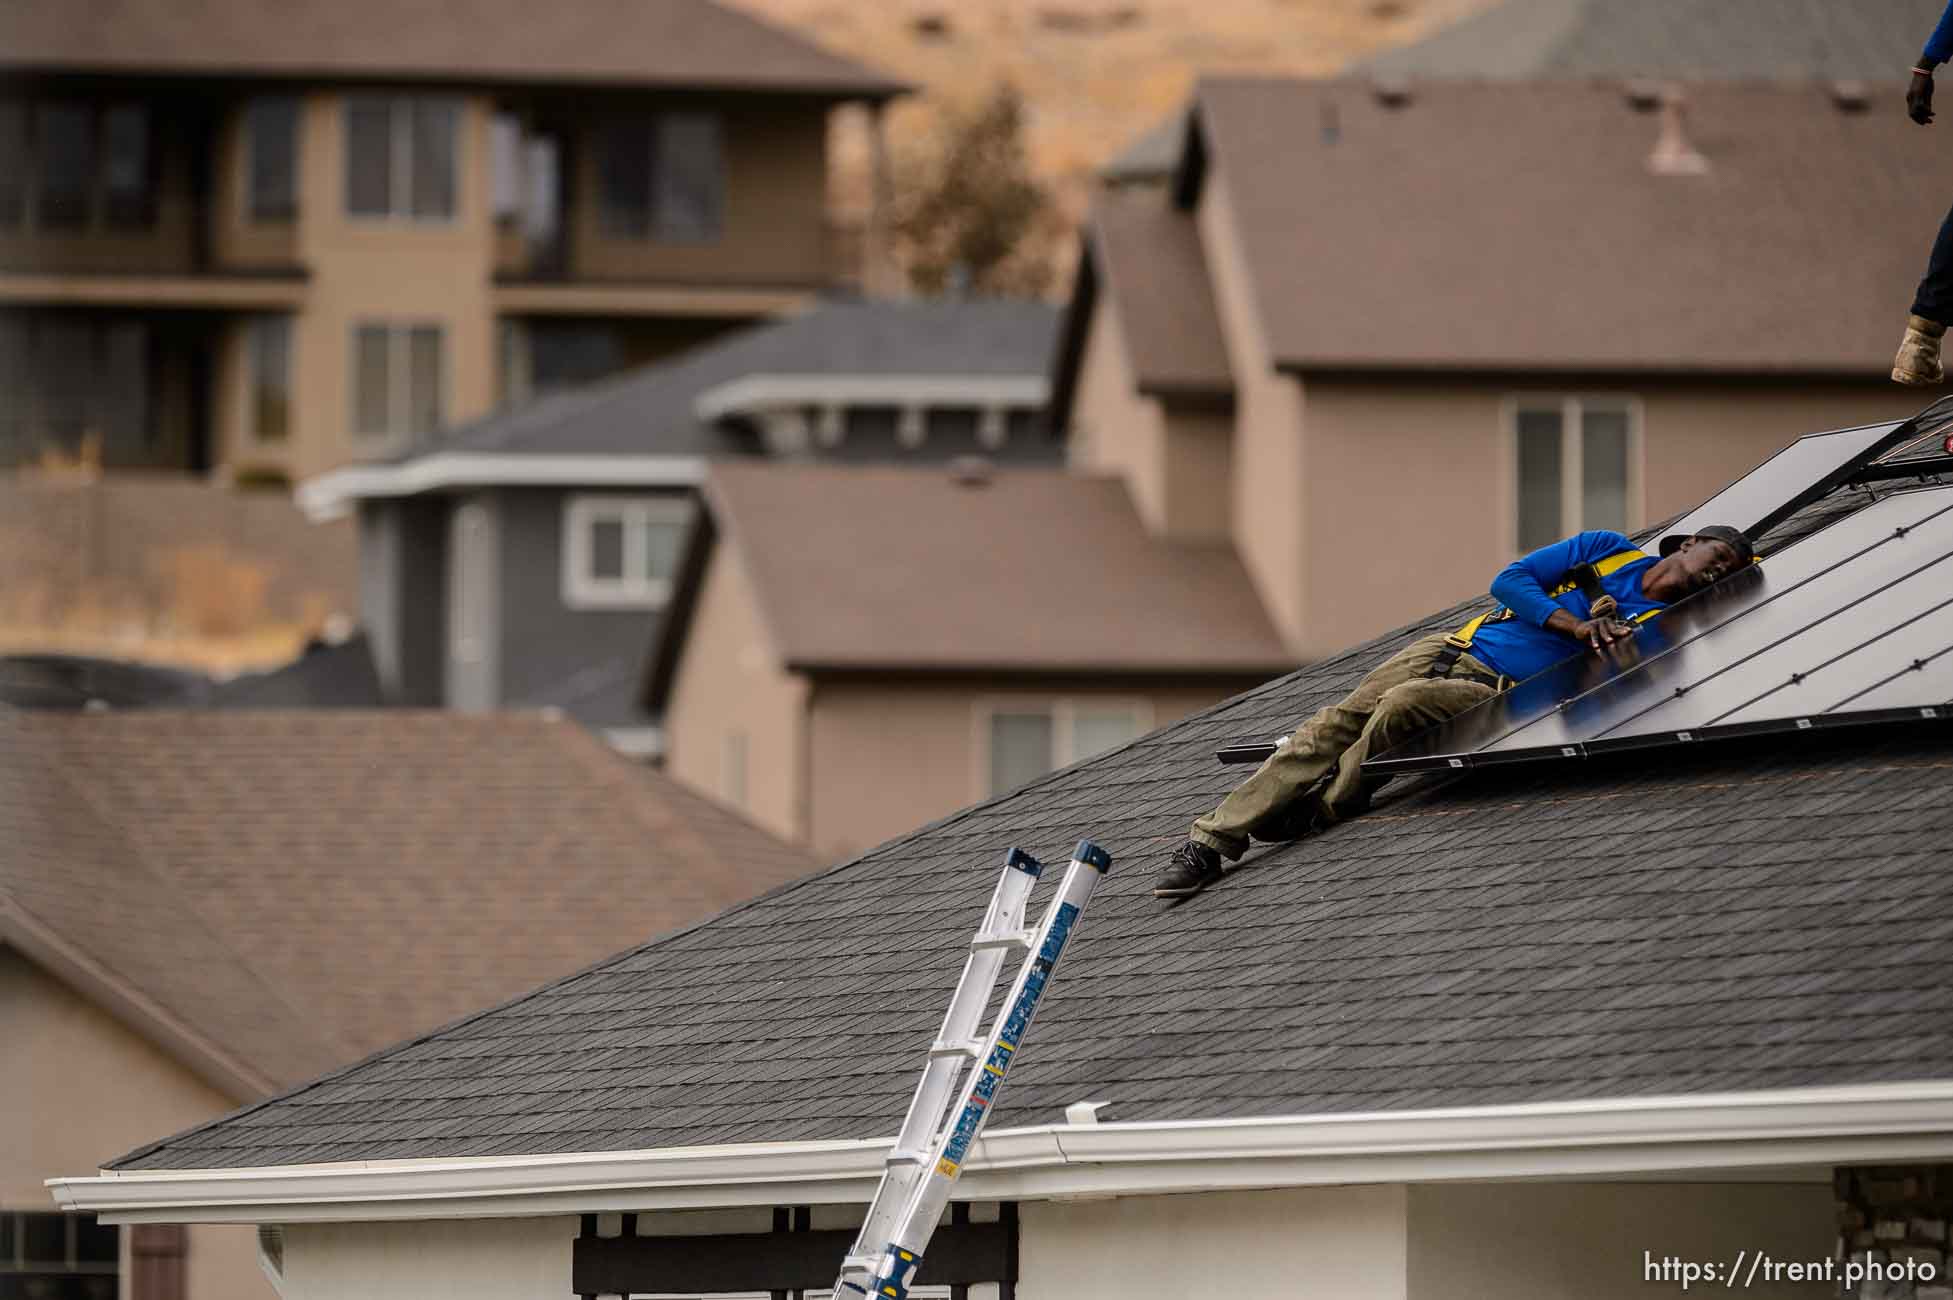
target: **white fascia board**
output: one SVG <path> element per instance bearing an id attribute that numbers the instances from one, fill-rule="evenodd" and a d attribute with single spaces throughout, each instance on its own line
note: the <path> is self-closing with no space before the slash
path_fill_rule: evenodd
<path id="1" fill-rule="evenodd" d="M 342 516 L 350 504 L 363 498 L 404 496 L 459 487 L 497 486 L 692 487 L 704 481 L 707 460 L 700 456 L 625 455 L 545 455 L 439 452 L 394 464 L 349 466 L 311 478 L 298 486 L 294 495 L 303 512 L 316 521 Z"/>
<path id="2" fill-rule="evenodd" d="M 694 401 L 694 415 L 707 424 L 725 417 L 787 407 L 816 406 L 927 408 L 960 407 L 1042 407 L 1048 399 L 1049 383 L 1043 375 L 963 375 L 783 374 L 762 373 L 745 376 L 703 391 Z"/>
<path id="3" fill-rule="evenodd" d="M 1040 1126 L 991 1132 L 980 1139 L 956 1193 L 967 1199 L 1036 1199 L 1360 1183 L 1611 1177 L 1953 1159 L 1953 1080 L 1910 1083 L 1418 1111 L 1194 1121 Z M 519 1215 L 811 1203 L 861 1203 L 870 1198 L 890 1139 L 743 1145 L 551 1156 L 491 1157 L 186 1171 L 133 1171 L 48 1180 L 55 1200 L 63 1209 L 100 1214 L 110 1221 L 279 1222 Z"/>

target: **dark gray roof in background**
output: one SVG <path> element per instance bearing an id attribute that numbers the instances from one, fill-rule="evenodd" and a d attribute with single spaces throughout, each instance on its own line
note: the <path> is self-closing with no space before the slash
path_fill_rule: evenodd
<path id="1" fill-rule="evenodd" d="M 1392 75 L 1513 78 L 1610 76 L 1804 80 L 1852 79 L 1879 82 L 1902 81 L 1944 8 L 1942 0 L 1507 0 L 1502 5 L 1443 29 L 1428 38 L 1357 63 L 1350 71 Z"/>
<path id="2" fill-rule="evenodd" d="M 592 385 L 556 395 L 462 426 L 420 455 L 451 451 L 550 454 L 648 454 L 699 455 L 745 450 L 730 436 L 697 421 L 692 411 L 698 395 L 718 385 L 755 374 L 1039 376 L 1046 371 L 1056 329 L 1057 309 L 1044 303 L 997 300 L 943 302 L 840 302 L 824 304 L 801 315 L 766 323 Z"/>
<path id="3" fill-rule="evenodd" d="M 1953 760 L 1942 740 L 1878 735 L 1825 743 L 1693 748 L 1623 764 L 1550 765 L 1402 781 L 1361 818 L 1301 843 L 1258 848 L 1235 875 L 1185 906 L 1160 905 L 1149 888 L 1166 854 L 1242 773 L 1213 761 L 1220 742 L 1277 735 L 1342 692 L 1412 633 L 1453 627 L 1485 600 L 1444 611 L 759 899 L 251 1110 L 130 1154 L 117 1167 L 161 1169 L 440 1156 L 549 1153 L 893 1134 L 1007 846 L 1019 844 L 1056 863 L 1086 834 L 1116 856 L 999 1106 L 997 1127 L 1057 1121 L 1069 1102 L 1107 1099 L 1109 1121 L 1165 1120 L 1677 1094 L 1941 1077 L 1953 1051 L 1953 875 L 1943 868 L 1953 809 L 1943 795 Z M 1768 550 L 1867 499 L 1864 493 L 1814 506 L 1762 541 Z M 873 916 L 873 942 L 836 948 Z"/>

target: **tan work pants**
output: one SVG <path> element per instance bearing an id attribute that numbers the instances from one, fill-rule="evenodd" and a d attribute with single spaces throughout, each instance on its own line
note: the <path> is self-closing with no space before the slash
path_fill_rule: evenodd
<path id="1" fill-rule="evenodd" d="M 1236 860 L 1247 850 L 1250 834 L 1292 821 L 1300 802 L 1326 773 L 1336 771 L 1322 795 L 1320 820 L 1326 824 L 1360 813 L 1388 777 L 1362 774 L 1364 759 L 1386 751 L 1427 727 L 1462 712 L 1497 693 L 1491 686 L 1462 676 L 1471 672 L 1495 678 L 1496 673 L 1468 654 L 1461 655 L 1448 678 L 1427 677 L 1446 640 L 1442 633 L 1418 639 L 1374 669 L 1343 701 L 1325 708 L 1303 723 L 1245 782 L 1232 791 L 1218 808 L 1192 824 L 1191 839 Z"/>

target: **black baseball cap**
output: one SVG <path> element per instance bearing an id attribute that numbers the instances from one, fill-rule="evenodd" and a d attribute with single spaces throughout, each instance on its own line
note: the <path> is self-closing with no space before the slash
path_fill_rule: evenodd
<path id="1" fill-rule="evenodd" d="M 1730 546 L 1737 554 L 1741 563 L 1747 565 L 1757 559 L 1753 545 L 1743 532 L 1727 525 L 1711 524 L 1695 529 L 1692 533 L 1670 535 L 1662 539 L 1659 546 L 1659 554 L 1663 557 L 1670 555 L 1691 537 L 1696 537 L 1720 541 Z"/>

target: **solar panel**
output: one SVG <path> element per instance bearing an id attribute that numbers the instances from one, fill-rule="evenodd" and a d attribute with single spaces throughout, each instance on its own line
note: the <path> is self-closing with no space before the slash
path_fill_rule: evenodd
<path id="1" fill-rule="evenodd" d="M 1804 506 L 1830 493 L 1869 463 L 1918 435 L 1915 421 L 1908 420 L 1807 435 L 1788 445 L 1665 531 L 1685 535 L 1707 524 L 1728 524 L 1756 539 Z"/>
<path id="2" fill-rule="evenodd" d="M 1825 527 L 1770 558 L 1674 605 L 1612 650 L 1576 656 L 1364 765 L 1379 772 L 1438 769 L 1587 755 L 1720 737 L 1905 720 L 1953 718 L 1953 487 L 1896 493 Z"/>

